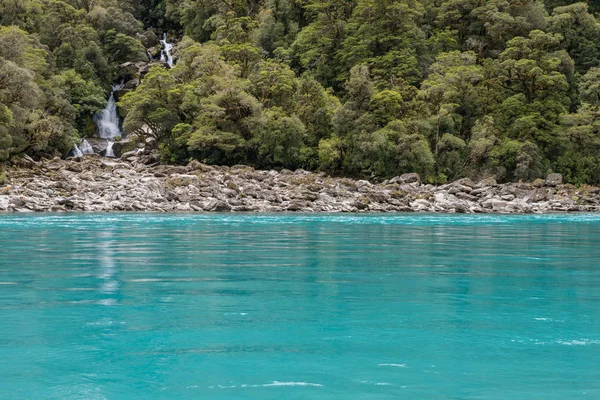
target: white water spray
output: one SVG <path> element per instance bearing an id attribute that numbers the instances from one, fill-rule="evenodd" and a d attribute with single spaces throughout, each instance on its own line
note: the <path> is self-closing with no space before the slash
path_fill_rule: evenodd
<path id="1" fill-rule="evenodd" d="M 117 110 L 114 92 L 122 89 L 124 85 L 121 83 L 112 86 L 112 91 L 105 109 L 100 112 L 95 118 L 98 127 L 99 135 L 102 138 L 111 139 L 122 135 L 119 126 L 119 116 Z"/>
<path id="2" fill-rule="evenodd" d="M 82 151 L 81 151 L 77 145 L 76 143 L 72 151 L 73 157 L 82 157 L 83 155 Z"/>
<path id="3" fill-rule="evenodd" d="M 94 151 L 92 147 L 86 139 L 83 139 L 80 145 L 80 150 L 84 155 L 89 154 L 94 154 Z"/>
<path id="4" fill-rule="evenodd" d="M 166 63 L 170 66 L 168 67 L 173 68 L 174 63 L 173 61 L 172 52 L 173 44 L 167 42 L 167 33 L 164 33 L 163 40 L 160 41 L 163 47 L 163 51 L 161 53 L 161 61 Z"/>
<path id="5" fill-rule="evenodd" d="M 113 149 L 114 142 L 110 141 L 108 141 L 107 149 L 106 150 L 105 157 L 108 157 L 115 158 L 115 155 Z"/>

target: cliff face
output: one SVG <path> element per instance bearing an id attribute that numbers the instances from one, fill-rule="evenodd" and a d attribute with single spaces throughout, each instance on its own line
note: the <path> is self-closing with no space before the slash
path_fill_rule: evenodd
<path id="1" fill-rule="evenodd" d="M 215 167 L 193 162 L 186 166 L 149 166 L 134 160 L 126 162 L 92 156 L 76 159 L 35 162 L 24 158 L 19 165 L 7 169 L 5 182 L 0 187 L 0 211 L 29 212 L 53 212 L 76 211 L 98 212 L 109 211 L 146 211 L 165 212 L 186 211 L 227 212 L 389 212 L 535 213 L 574 211 L 600 211 L 600 189 L 596 187 L 577 188 L 571 185 L 563 185 L 559 175 L 550 175 L 546 181 L 540 180 L 533 183 L 498 184 L 492 179 L 475 183 L 466 178 L 443 186 L 421 185 L 418 174 L 407 174 L 376 184 L 367 181 L 332 177 L 302 170 L 262 171 L 245 166 Z"/>

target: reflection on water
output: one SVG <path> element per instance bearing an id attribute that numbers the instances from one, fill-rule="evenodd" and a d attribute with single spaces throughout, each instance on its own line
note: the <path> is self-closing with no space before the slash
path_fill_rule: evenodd
<path id="1" fill-rule="evenodd" d="M 505 216 L 203 215 L 104 214 L 95 215 L 0 216 L 0 308 L 5 324 L 0 325 L 0 393 L 11 393 L 12 398 L 206 398 L 282 399 L 493 398 L 528 399 L 600 398 L 600 374 L 596 366 L 600 353 L 600 246 L 600 215 Z"/>
<path id="2" fill-rule="evenodd" d="M 100 254 L 98 258 L 99 263 L 99 273 L 98 278 L 102 280 L 100 287 L 100 293 L 109 295 L 116 294 L 120 285 L 116 277 L 116 268 L 114 256 L 115 242 L 113 238 L 113 231 L 110 229 L 97 232 Z M 118 303 L 116 297 L 109 296 L 101 300 L 99 303 L 105 305 L 114 305 Z"/>

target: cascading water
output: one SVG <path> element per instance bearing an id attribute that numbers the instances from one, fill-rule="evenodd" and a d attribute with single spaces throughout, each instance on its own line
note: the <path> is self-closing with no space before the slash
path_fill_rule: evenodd
<path id="1" fill-rule="evenodd" d="M 115 157 L 113 149 L 114 142 L 113 138 L 123 136 L 119 126 L 120 122 L 116 104 L 115 92 L 123 89 L 124 85 L 125 84 L 121 83 L 112 85 L 112 90 L 106 108 L 96 115 L 95 120 L 98 127 L 99 136 L 102 138 L 107 139 L 107 147 L 105 155 L 107 157 Z"/>
<path id="2" fill-rule="evenodd" d="M 83 139 L 79 145 L 75 144 L 70 154 L 73 157 L 82 157 L 85 155 L 94 153 L 94 151 L 92 147 L 87 140 Z"/>
<path id="3" fill-rule="evenodd" d="M 83 139 L 80 145 L 80 150 L 84 155 L 89 154 L 94 154 L 94 151 L 92 147 L 86 139 Z"/>
<path id="4" fill-rule="evenodd" d="M 72 152 L 73 157 L 82 157 L 83 155 L 82 151 L 81 151 L 77 145 L 78 144 L 75 144 L 73 149 Z"/>
<path id="5" fill-rule="evenodd" d="M 113 149 L 114 142 L 110 141 L 109 140 L 108 145 L 105 153 L 105 157 L 108 157 L 115 158 L 115 155 Z"/>
<path id="6" fill-rule="evenodd" d="M 111 139 L 121 135 L 121 131 L 119 127 L 119 116 L 117 110 L 116 102 L 114 92 L 123 89 L 123 83 L 112 85 L 112 90 L 106 108 L 99 113 L 95 118 L 98 127 L 99 135 L 102 138 Z"/>
<path id="7" fill-rule="evenodd" d="M 167 33 L 164 33 L 163 40 L 160 41 L 163 47 L 163 51 L 161 53 L 161 60 L 162 62 L 166 62 L 169 66 L 172 69 L 174 64 L 172 54 L 171 52 L 173 47 L 173 44 L 167 42 Z"/>

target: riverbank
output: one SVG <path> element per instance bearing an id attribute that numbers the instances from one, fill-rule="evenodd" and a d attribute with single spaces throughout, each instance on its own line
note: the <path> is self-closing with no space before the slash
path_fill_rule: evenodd
<path id="1" fill-rule="evenodd" d="M 465 179 L 439 186 L 422 184 L 417 174 L 407 174 L 376 184 L 363 180 L 330 177 L 324 174 L 304 171 L 260 171 L 247 166 L 219 167 L 193 162 L 186 166 L 146 165 L 135 160 L 125 161 L 90 156 L 65 160 L 54 159 L 37 162 L 26 158 L 7 169 L 5 182 L 0 184 L 0 211 L 17 212 L 59 212 L 72 211 L 103 212 L 107 211 L 200 212 L 395 212 L 498 213 L 600 212 L 600 188 L 563 185 L 560 175 L 553 174 L 546 179 L 530 183 L 498 184 L 492 179 L 475 182 Z"/>

